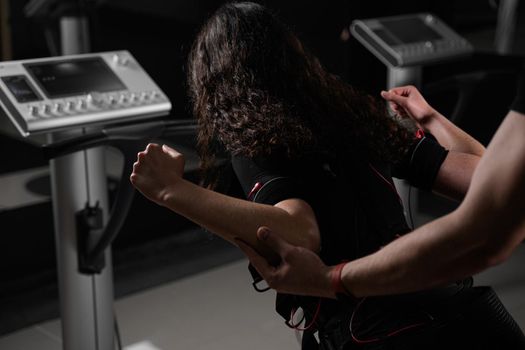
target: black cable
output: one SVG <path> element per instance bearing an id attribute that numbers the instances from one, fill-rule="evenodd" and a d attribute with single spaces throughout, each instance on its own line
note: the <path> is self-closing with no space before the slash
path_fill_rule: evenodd
<path id="1" fill-rule="evenodd" d="M 116 342 L 117 350 L 122 350 L 122 343 L 117 318 L 115 310 L 114 313 L 114 322 L 115 338 Z"/>
<path id="2" fill-rule="evenodd" d="M 93 274 L 91 277 L 92 292 L 93 298 L 93 304 L 94 324 L 94 329 L 95 345 L 97 350 L 99 347 L 99 343 L 100 343 L 98 331 L 99 328 L 97 310 L 97 299 L 98 295 L 97 294 L 96 282 L 96 278 Z"/>
<path id="3" fill-rule="evenodd" d="M 411 203 L 411 199 L 412 185 L 409 184 L 408 197 L 408 211 L 410 222 L 410 229 L 413 230 L 415 229 L 414 222 L 412 214 Z"/>

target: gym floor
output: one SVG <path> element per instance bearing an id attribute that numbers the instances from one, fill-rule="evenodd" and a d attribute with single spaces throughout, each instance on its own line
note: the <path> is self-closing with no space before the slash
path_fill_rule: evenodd
<path id="1" fill-rule="evenodd" d="M 114 304 L 124 349 L 130 350 L 205 349 L 299 349 L 295 333 L 284 325 L 281 319 L 273 310 L 273 292 L 259 294 L 252 290 L 245 260 L 241 259 L 185 278 L 118 299 Z M 476 276 L 475 280 L 476 284 L 490 284 L 495 288 L 503 302 L 522 328 L 525 329 L 525 276 L 523 269 L 525 261 L 525 245 L 522 245 L 506 263 Z M 59 320 L 55 319 L 3 336 L 0 340 L 0 349 L 11 350 L 61 350 L 61 333 Z"/>
<path id="2" fill-rule="evenodd" d="M 115 310 L 124 349 L 130 350 L 201 349 L 293 349 L 298 347 L 293 331 L 289 330 L 273 310 L 273 292 L 259 294 L 252 290 L 245 261 L 238 261 L 170 283 L 119 299 L 115 303 Z M 55 319 L 21 330 L 0 338 L 0 349 L 11 350 L 61 350 L 61 332 L 59 319 Z"/>

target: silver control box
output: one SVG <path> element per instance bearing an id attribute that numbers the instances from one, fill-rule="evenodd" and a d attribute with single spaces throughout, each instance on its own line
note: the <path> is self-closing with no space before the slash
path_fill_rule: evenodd
<path id="1" fill-rule="evenodd" d="M 406 15 L 359 20 L 354 20 L 350 27 L 352 35 L 385 64 L 390 67 L 401 67 L 426 64 L 473 53 L 473 48 L 469 42 L 458 34 L 439 18 L 429 13 L 419 13 Z"/>
<path id="2" fill-rule="evenodd" d="M 128 51 L 116 51 L 24 60 L 0 62 L 0 107 L 11 120 L 22 136 L 46 132 L 77 128 L 91 125 L 108 124 L 167 115 L 171 109 L 171 102 Z"/>

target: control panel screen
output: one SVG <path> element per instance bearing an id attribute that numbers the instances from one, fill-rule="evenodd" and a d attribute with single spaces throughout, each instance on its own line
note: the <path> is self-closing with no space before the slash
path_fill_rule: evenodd
<path id="1" fill-rule="evenodd" d="M 416 42 L 431 41 L 442 39 L 442 36 L 420 18 L 406 18 L 402 19 L 383 20 L 379 22 L 383 25 L 383 28 L 375 30 L 373 32 L 389 45 L 396 46 L 394 45 L 408 44 Z"/>
<path id="2" fill-rule="evenodd" d="M 92 92 L 107 92 L 127 89 L 126 87 L 101 58 L 97 57 L 95 58 L 66 60 L 57 62 L 57 61 L 47 63 L 29 64 L 24 65 L 40 86 L 48 98 L 56 98 L 86 94 Z"/>
<path id="3" fill-rule="evenodd" d="M 16 75 L 14 76 L 7 76 L 1 78 L 4 83 L 19 103 L 23 103 L 37 101 L 41 100 L 40 96 L 39 96 L 31 85 L 26 76 L 22 75 Z"/>

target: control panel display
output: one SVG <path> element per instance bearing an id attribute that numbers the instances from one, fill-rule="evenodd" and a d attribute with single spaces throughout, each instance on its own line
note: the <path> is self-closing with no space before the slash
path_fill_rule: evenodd
<path id="1" fill-rule="evenodd" d="M 0 62 L 0 118 L 8 117 L 22 136 L 40 133 L 45 133 L 96 125 L 108 125 L 114 123 L 125 123 L 137 120 L 169 115 L 171 104 L 168 98 L 128 51 L 94 53 L 24 60 Z"/>
<path id="2" fill-rule="evenodd" d="M 448 25 L 432 14 L 424 13 L 399 16 L 358 20 L 352 22 L 350 29 L 353 36 L 385 64 L 390 67 L 399 67 L 421 65 L 457 57 L 471 53 L 473 49 L 469 42 L 454 31 Z"/>
<path id="3" fill-rule="evenodd" d="M 374 30 L 375 33 L 389 45 L 409 44 L 417 42 L 432 41 L 442 39 L 442 36 L 429 26 L 420 18 L 407 18 L 402 20 L 396 19 L 378 21 L 382 24 L 383 28 Z"/>
<path id="4" fill-rule="evenodd" d="M 55 98 L 86 94 L 92 92 L 106 92 L 122 90 L 127 88 L 100 57 L 86 59 L 78 59 L 35 64 L 28 64 L 24 65 L 27 70 L 35 79 L 48 98 Z"/>
<path id="5" fill-rule="evenodd" d="M 32 87 L 25 75 L 17 75 L 15 76 L 9 76 L 1 78 L 4 83 L 16 99 L 17 101 L 21 103 L 37 101 L 41 100 L 41 99 Z"/>

